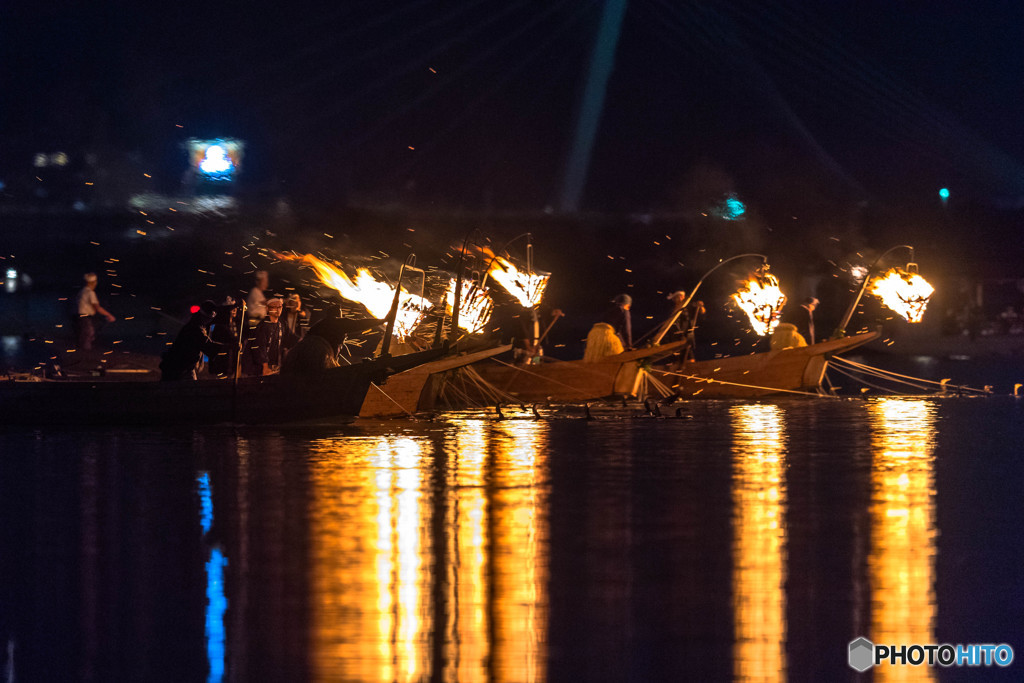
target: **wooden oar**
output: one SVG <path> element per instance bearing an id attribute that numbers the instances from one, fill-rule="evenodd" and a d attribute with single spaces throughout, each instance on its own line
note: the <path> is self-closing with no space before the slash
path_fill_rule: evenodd
<path id="1" fill-rule="evenodd" d="M 553 318 L 537 341 L 535 346 L 538 348 L 559 318 L 564 317 L 564 313 L 559 309 L 555 309 L 552 314 Z"/>

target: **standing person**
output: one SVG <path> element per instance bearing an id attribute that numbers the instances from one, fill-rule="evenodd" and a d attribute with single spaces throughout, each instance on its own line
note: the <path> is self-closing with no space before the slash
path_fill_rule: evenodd
<path id="1" fill-rule="evenodd" d="M 219 377 L 234 376 L 238 349 L 238 327 L 236 314 L 239 305 L 232 296 L 227 296 L 223 302 L 218 306 L 210 332 L 210 339 L 224 346 L 215 354 L 209 356 L 208 370 L 210 374 Z"/>
<path id="2" fill-rule="evenodd" d="M 706 312 L 702 301 L 697 301 L 685 307 L 686 292 L 681 290 L 672 293 L 667 297 L 671 304 L 670 317 L 679 313 L 669 331 L 669 337 L 673 340 L 687 339 L 688 345 L 682 353 L 682 360 L 691 362 L 695 360 L 695 337 L 694 332 L 698 316 Z"/>
<path id="3" fill-rule="evenodd" d="M 285 354 L 305 335 L 309 317 L 309 312 L 303 308 L 300 296 L 296 293 L 291 293 L 285 300 L 283 312 L 281 316 L 281 322 L 284 327 L 288 342 L 285 346 Z"/>
<path id="4" fill-rule="evenodd" d="M 607 310 L 602 320 L 611 326 L 622 343 L 624 350 L 628 350 L 632 348 L 631 304 L 633 299 L 627 294 L 619 294 L 612 301 L 613 306 Z"/>
<path id="5" fill-rule="evenodd" d="M 795 326 L 798 333 L 805 339 L 807 344 L 815 344 L 815 335 L 813 314 L 819 302 L 815 297 L 807 297 L 802 301 L 800 306 L 792 309 L 787 308 L 784 312 L 782 316 L 781 322 L 791 324 Z"/>
<path id="6" fill-rule="evenodd" d="M 279 369 L 283 355 L 283 349 L 291 339 L 281 322 L 280 318 L 283 307 L 283 300 L 276 297 L 267 301 L 267 316 L 256 326 L 254 338 L 248 344 L 243 357 L 243 364 L 246 374 L 257 376 L 272 374 Z"/>
<path id="7" fill-rule="evenodd" d="M 77 296 L 77 302 L 78 348 L 84 351 L 92 350 L 96 334 L 103 323 L 101 316 L 107 322 L 113 322 L 116 318 L 100 305 L 95 290 L 98 283 L 98 276 L 91 272 L 84 275 L 85 284 Z"/>
<path id="8" fill-rule="evenodd" d="M 254 284 L 246 299 L 247 313 L 247 317 L 259 321 L 266 317 L 267 313 L 267 304 L 266 291 L 269 287 L 269 276 L 266 270 L 256 270 Z"/>
<path id="9" fill-rule="evenodd" d="M 213 341 L 209 335 L 208 327 L 217 314 L 217 305 L 212 301 L 205 301 L 180 331 L 170 348 L 164 354 L 160 365 L 161 381 L 197 380 L 197 368 L 202 359 L 203 353 L 213 359 L 219 352 L 226 350 L 223 345 Z"/>

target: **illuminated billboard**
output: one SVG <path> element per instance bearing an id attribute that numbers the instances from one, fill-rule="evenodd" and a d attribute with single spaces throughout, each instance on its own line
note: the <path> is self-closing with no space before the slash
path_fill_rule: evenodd
<path id="1" fill-rule="evenodd" d="M 244 150 L 244 142 L 233 138 L 220 138 L 209 140 L 202 140 L 193 138 L 187 141 L 190 164 L 194 171 L 205 179 L 219 181 L 231 181 L 239 171 Z"/>

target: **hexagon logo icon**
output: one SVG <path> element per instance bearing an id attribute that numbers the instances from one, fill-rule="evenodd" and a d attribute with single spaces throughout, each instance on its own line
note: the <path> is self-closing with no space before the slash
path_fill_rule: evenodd
<path id="1" fill-rule="evenodd" d="M 849 643 L 848 656 L 848 662 L 850 667 L 859 672 L 863 672 L 873 666 L 873 654 L 874 646 L 872 642 L 863 637 L 860 637 Z"/>

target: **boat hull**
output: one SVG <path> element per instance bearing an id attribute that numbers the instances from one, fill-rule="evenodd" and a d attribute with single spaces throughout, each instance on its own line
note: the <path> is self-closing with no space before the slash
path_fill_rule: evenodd
<path id="1" fill-rule="evenodd" d="M 686 345 L 685 340 L 660 346 L 624 352 L 595 362 L 573 361 L 551 361 L 537 365 L 519 366 L 493 360 L 477 364 L 473 368 L 484 382 L 498 392 L 524 403 L 553 402 L 579 402 L 619 395 L 632 396 L 637 394 L 641 363 L 669 355 Z M 485 404 L 490 397 L 481 394 L 477 399 Z"/>
<path id="2" fill-rule="evenodd" d="M 429 351 L 400 357 L 370 360 L 358 364 L 331 369 L 312 375 L 279 375 L 240 378 L 237 383 L 230 380 L 209 380 L 170 382 L 148 381 L 94 381 L 0 382 L 0 423 L 11 425 L 200 425 L 226 423 L 255 424 L 328 423 L 350 421 L 358 415 L 371 382 L 437 358 L 440 352 Z"/>
<path id="3" fill-rule="evenodd" d="M 482 361 L 509 350 L 512 346 L 504 345 L 473 352 L 464 353 L 436 360 L 390 376 L 382 386 L 374 382 L 367 393 L 359 413 L 359 417 L 368 418 L 392 417 L 434 410 L 442 383 L 442 373 Z"/>
<path id="4" fill-rule="evenodd" d="M 807 346 L 684 364 L 679 370 L 654 369 L 653 376 L 682 398 L 750 398 L 790 392 L 816 392 L 824 376 L 829 358 L 867 343 L 879 336 L 872 332 Z"/>

